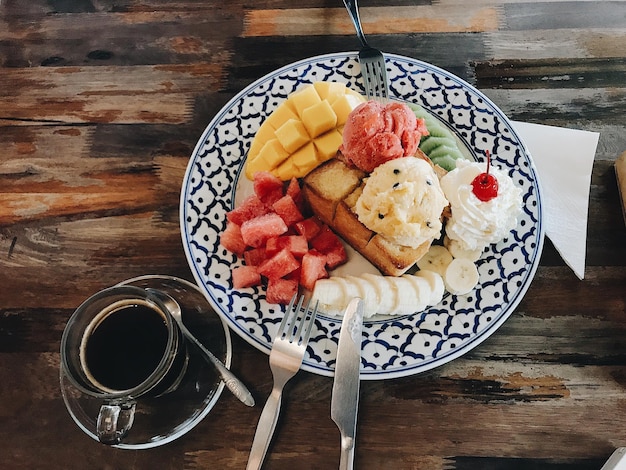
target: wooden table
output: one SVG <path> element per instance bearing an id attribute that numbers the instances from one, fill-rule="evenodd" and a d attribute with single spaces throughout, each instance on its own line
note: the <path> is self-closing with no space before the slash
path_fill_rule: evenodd
<path id="1" fill-rule="evenodd" d="M 80 431 L 67 414 L 58 386 L 60 336 L 68 318 L 79 303 L 98 290 L 139 274 L 166 274 L 191 279 L 179 233 L 178 198 L 188 159 L 205 126 L 222 106 L 243 87 L 276 68 L 305 57 L 359 48 L 353 29 L 341 1 L 192 1 L 30 1 L 0 0 L 0 468 L 244 469 L 255 427 L 272 383 L 267 356 L 235 336 L 233 369 L 250 387 L 259 405 L 248 409 L 226 392 L 204 422 L 172 444 L 146 451 L 115 450 L 92 440 Z M 600 132 L 591 185 L 585 281 L 578 280 L 548 240 L 536 276 L 518 309 L 494 335 L 461 358 L 418 376 L 362 383 L 356 463 L 358 469 L 598 469 L 616 448 L 626 444 L 626 236 L 612 162 L 626 149 L 626 1 L 440 1 L 362 1 L 361 17 L 371 42 L 383 50 L 424 60 L 458 75 L 485 92 L 511 119 Z M 329 469 L 339 465 L 339 434 L 329 415 L 332 379 L 302 372 L 288 385 L 283 411 L 265 468 Z"/>

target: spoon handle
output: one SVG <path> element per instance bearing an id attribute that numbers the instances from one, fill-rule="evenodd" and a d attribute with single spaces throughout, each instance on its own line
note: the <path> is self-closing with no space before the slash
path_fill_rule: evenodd
<path id="1" fill-rule="evenodd" d="M 187 329 L 183 324 L 183 329 L 187 338 L 191 340 L 204 354 L 207 361 L 214 365 L 224 381 L 227 388 L 242 402 L 248 406 L 254 406 L 255 402 L 253 397 L 245 385 L 218 359 L 195 338 Z"/>

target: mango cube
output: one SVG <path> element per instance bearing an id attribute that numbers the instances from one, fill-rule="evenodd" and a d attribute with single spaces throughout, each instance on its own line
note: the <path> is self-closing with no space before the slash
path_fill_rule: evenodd
<path id="1" fill-rule="evenodd" d="M 337 117 L 331 106 L 327 100 L 323 100 L 316 104 L 305 109 L 302 114 L 302 121 L 303 121 L 307 131 L 312 138 L 314 138 L 336 127 L 337 121 Z"/>
<path id="2" fill-rule="evenodd" d="M 302 122 L 296 119 L 290 119 L 279 128 L 275 132 L 276 137 L 282 146 L 287 152 L 292 153 L 294 152 L 305 144 L 310 140 L 309 136 Z"/>
<path id="3" fill-rule="evenodd" d="M 301 117 L 304 110 L 322 101 L 321 100 L 314 86 L 310 85 L 291 95 L 288 99 L 295 108 L 299 116 Z"/>
<path id="4" fill-rule="evenodd" d="M 334 129 L 320 136 L 314 140 L 314 144 L 317 150 L 319 163 L 325 161 L 336 156 L 338 150 L 342 143 L 343 139 L 341 134 L 336 130 Z"/>
<path id="5" fill-rule="evenodd" d="M 275 137 L 274 130 L 270 124 L 266 121 L 261 125 L 254 138 L 248 152 L 248 159 L 256 157 L 263 146 L 269 140 Z"/>
<path id="6" fill-rule="evenodd" d="M 258 156 L 256 158 L 252 158 L 252 160 L 249 156 L 246 162 L 245 172 L 247 179 L 253 180 L 254 174 L 260 171 L 267 171 L 269 168 L 267 162 Z"/>
<path id="7" fill-rule="evenodd" d="M 318 166 L 320 160 L 318 159 L 315 145 L 311 142 L 300 149 L 293 154 L 291 160 L 297 168 L 308 168 L 312 165 Z"/>
<path id="8" fill-rule="evenodd" d="M 275 130 L 279 128 L 286 122 L 291 119 L 298 119 L 298 116 L 287 106 L 283 106 L 281 105 L 276 108 L 268 117 L 265 122 L 268 123 Z"/>
<path id="9" fill-rule="evenodd" d="M 290 154 L 282 147 L 278 139 L 271 139 L 263 146 L 255 160 L 260 158 L 267 163 L 268 170 L 276 167 L 289 157 Z"/>
<path id="10" fill-rule="evenodd" d="M 331 103 L 337 98 L 346 94 L 346 87 L 343 83 L 335 82 L 320 81 L 313 84 L 318 94 L 322 100 L 326 99 Z"/>
<path id="11" fill-rule="evenodd" d="M 296 167 L 292 159 L 286 160 L 277 167 L 270 172 L 280 179 L 284 181 L 290 180 L 294 176 L 299 173 L 300 170 Z"/>
<path id="12" fill-rule="evenodd" d="M 336 114 L 337 118 L 337 125 L 342 126 L 346 122 L 351 111 L 364 101 L 357 96 L 350 94 L 351 95 L 346 94 L 337 98 L 331 105 L 333 110 Z"/>

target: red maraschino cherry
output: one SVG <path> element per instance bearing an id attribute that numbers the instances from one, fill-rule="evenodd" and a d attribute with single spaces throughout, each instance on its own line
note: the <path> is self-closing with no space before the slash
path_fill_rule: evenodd
<path id="1" fill-rule="evenodd" d="M 490 165 L 490 154 L 489 150 L 486 150 L 487 162 L 487 168 L 486 172 L 482 173 L 475 177 L 472 183 L 472 188 L 473 192 L 478 199 L 484 202 L 486 202 L 498 196 L 498 182 L 494 175 L 489 173 Z"/>

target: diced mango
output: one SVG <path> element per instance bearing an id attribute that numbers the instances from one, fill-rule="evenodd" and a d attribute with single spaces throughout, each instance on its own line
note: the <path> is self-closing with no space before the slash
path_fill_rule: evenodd
<path id="1" fill-rule="evenodd" d="M 315 145 L 311 142 L 306 145 L 293 154 L 290 160 L 299 168 L 304 168 L 308 167 L 312 164 L 318 165 L 319 161 Z"/>
<path id="2" fill-rule="evenodd" d="M 290 153 L 285 150 L 281 145 L 278 139 L 272 139 L 267 141 L 261 150 L 256 158 L 260 158 L 267 163 L 268 169 L 275 168 L 289 157 Z"/>
<path id="3" fill-rule="evenodd" d="M 255 136 L 251 144 L 250 148 L 248 152 L 248 159 L 256 157 L 260 151 L 267 141 L 275 137 L 274 130 L 270 124 L 266 120 L 260 127 Z"/>
<path id="4" fill-rule="evenodd" d="M 340 96 L 344 96 L 346 92 L 346 86 L 342 83 L 336 82 L 320 81 L 313 84 L 318 94 L 322 100 L 326 99 L 331 103 Z"/>
<path id="5" fill-rule="evenodd" d="M 343 141 L 342 136 L 336 129 L 332 129 L 314 140 L 314 144 L 317 150 L 318 156 L 318 160 L 320 163 L 336 156 L 339 148 Z"/>
<path id="6" fill-rule="evenodd" d="M 321 100 L 314 86 L 307 86 L 301 90 L 289 96 L 288 99 L 295 108 L 299 116 L 302 117 L 304 110 L 322 101 Z"/>
<path id="7" fill-rule="evenodd" d="M 270 172 L 280 179 L 284 181 L 290 180 L 293 176 L 297 174 L 299 171 L 298 167 L 294 164 L 293 159 L 287 159 L 277 167 Z"/>
<path id="8" fill-rule="evenodd" d="M 267 171 L 269 168 L 268 163 L 262 158 L 257 155 L 254 159 L 248 158 L 247 160 L 245 170 L 246 177 L 251 180 L 253 179 L 255 173 L 259 171 Z"/>
<path id="9" fill-rule="evenodd" d="M 270 114 L 260 127 L 248 151 L 245 172 L 247 178 L 253 179 L 254 173 L 261 171 L 270 171 L 283 180 L 304 176 L 321 163 L 335 156 L 342 141 L 343 128 L 349 114 L 360 103 L 366 99 L 340 82 L 316 82 L 293 93 Z"/>
<path id="10" fill-rule="evenodd" d="M 337 121 L 337 117 L 331 106 L 327 100 L 323 100 L 316 104 L 305 109 L 301 115 L 302 119 L 307 131 L 312 138 L 314 138 L 336 127 Z"/>
<path id="11" fill-rule="evenodd" d="M 265 122 L 269 123 L 274 130 L 279 128 L 286 122 L 291 119 L 298 119 L 298 116 L 287 106 L 279 105 L 268 117 Z"/>
<path id="12" fill-rule="evenodd" d="M 276 136 L 282 146 L 287 152 L 292 153 L 294 152 L 305 144 L 310 141 L 310 138 L 303 123 L 298 119 L 290 119 L 274 132 Z"/>
<path id="13" fill-rule="evenodd" d="M 336 100 L 332 102 L 331 106 L 337 117 L 337 126 L 342 126 L 347 120 L 348 116 L 353 109 L 363 102 L 363 100 L 356 96 L 351 94 L 347 94 L 337 98 Z"/>

